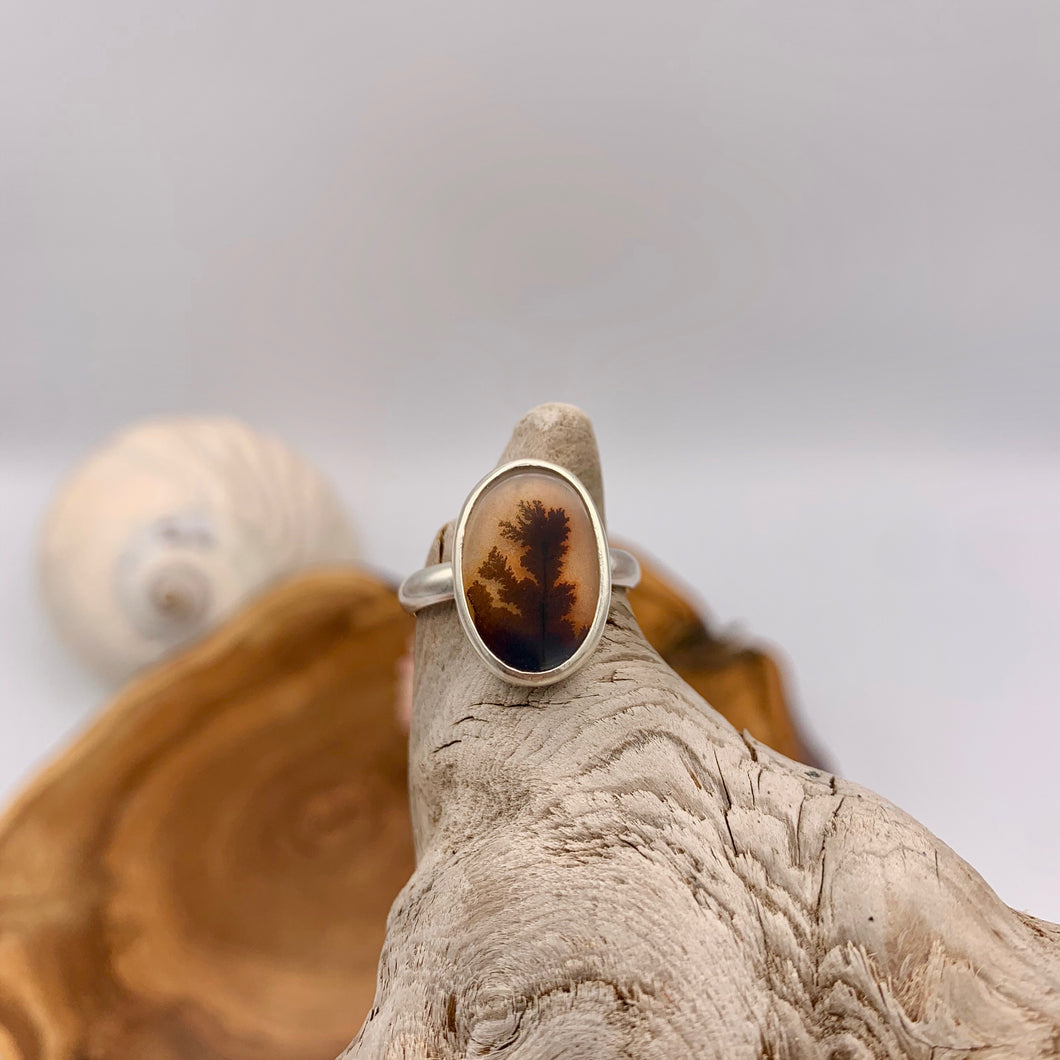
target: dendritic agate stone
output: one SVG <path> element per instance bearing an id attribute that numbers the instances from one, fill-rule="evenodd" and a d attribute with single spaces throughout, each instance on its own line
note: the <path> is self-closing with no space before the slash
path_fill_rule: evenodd
<path id="1" fill-rule="evenodd" d="M 461 554 L 461 585 L 476 632 L 490 652 L 509 667 L 529 673 L 543 673 L 561 665 L 579 649 L 593 626 L 600 595 L 600 555 L 591 517 L 579 493 L 565 479 L 542 468 L 505 474 L 484 488 L 466 518 Z"/>

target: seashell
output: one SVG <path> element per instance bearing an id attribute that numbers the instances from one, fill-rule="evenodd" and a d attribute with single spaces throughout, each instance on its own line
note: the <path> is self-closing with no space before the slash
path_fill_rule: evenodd
<path id="1" fill-rule="evenodd" d="M 260 590 L 286 575 L 312 567 L 348 563 L 357 557 L 351 528 L 341 504 L 319 471 L 281 442 L 225 417 L 181 417 L 148 421 L 126 429 L 85 460 L 60 489 L 45 519 L 40 542 L 40 562 L 45 602 L 57 628 L 83 661 L 109 681 L 119 682 L 179 646 L 203 634 Z"/>

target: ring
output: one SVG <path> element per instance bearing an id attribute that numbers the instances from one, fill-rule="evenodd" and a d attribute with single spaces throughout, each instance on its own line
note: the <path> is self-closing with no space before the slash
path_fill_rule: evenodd
<path id="1" fill-rule="evenodd" d="M 544 461 L 518 460 L 500 466 L 479 482 L 465 501 L 456 525 L 452 561 L 425 567 L 408 576 L 399 588 L 399 602 L 410 613 L 453 599 L 462 628 L 482 660 L 495 673 L 511 683 L 532 686 L 552 684 L 570 675 L 585 661 L 601 640 L 614 587 L 633 588 L 641 576 L 637 559 L 625 550 L 609 548 L 600 516 L 586 487 L 565 468 Z"/>

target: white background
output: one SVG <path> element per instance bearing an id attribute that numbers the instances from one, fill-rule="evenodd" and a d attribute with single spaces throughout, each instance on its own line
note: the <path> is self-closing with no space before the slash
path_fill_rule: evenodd
<path id="1" fill-rule="evenodd" d="M 604 458 L 611 529 L 657 556 L 697 591 L 716 617 L 780 645 L 807 725 L 844 774 L 876 789 L 924 821 L 1016 906 L 1060 921 L 1060 805 L 1055 766 L 1060 729 L 1060 456 L 1057 417 L 1060 352 L 1060 9 L 1055 0 L 676 2 L 256 3 L 62 0 L 0 8 L 0 793 L 10 794 L 107 697 L 58 648 L 39 609 L 34 578 L 34 525 L 61 474 L 112 430 L 156 411 L 230 412 L 283 437 L 324 467 L 349 503 L 369 562 L 395 575 L 420 564 L 434 532 L 497 456 L 516 417 L 541 400 L 574 400 L 594 416 Z"/>

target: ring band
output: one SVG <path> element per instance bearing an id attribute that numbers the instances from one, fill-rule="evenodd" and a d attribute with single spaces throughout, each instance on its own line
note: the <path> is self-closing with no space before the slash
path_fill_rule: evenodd
<path id="1" fill-rule="evenodd" d="M 426 607 L 454 599 L 454 571 L 451 561 L 423 567 L 405 578 L 398 590 L 399 602 L 407 612 L 413 614 Z M 640 566 L 635 556 L 624 549 L 610 548 L 611 588 L 633 588 L 640 582 Z"/>
<path id="2" fill-rule="evenodd" d="M 485 477 L 467 497 L 456 524 L 452 561 L 425 567 L 409 575 L 399 587 L 399 602 L 410 613 L 454 599 L 463 630 L 488 668 L 511 683 L 534 686 L 551 684 L 570 675 L 585 661 L 602 638 L 613 587 L 633 588 L 641 575 L 636 557 L 621 549 L 610 549 L 594 501 L 580 481 L 565 468 L 544 461 L 520 460 L 502 465 Z"/>

